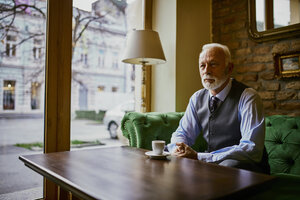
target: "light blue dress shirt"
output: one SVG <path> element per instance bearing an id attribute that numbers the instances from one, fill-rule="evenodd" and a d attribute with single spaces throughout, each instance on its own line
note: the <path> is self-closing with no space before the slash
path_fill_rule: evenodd
<path id="1" fill-rule="evenodd" d="M 217 163 L 226 159 L 234 159 L 242 161 L 250 161 L 259 162 L 262 157 L 264 147 L 265 129 L 264 117 L 262 100 L 254 89 L 250 88 L 246 88 L 241 95 L 238 107 L 238 118 L 240 122 L 241 139 L 238 145 L 229 146 L 209 153 L 202 152 L 198 152 L 198 159 L 207 162 L 215 162 Z M 176 148 L 176 142 L 183 142 L 189 146 L 193 145 L 195 141 L 202 129 L 198 120 L 197 113 L 195 107 L 199 94 L 199 90 L 191 97 L 185 113 L 183 117 L 180 121 L 179 126 L 176 131 L 172 134 L 171 143 L 167 145 L 169 151 L 174 152 Z M 230 91 L 232 84 L 232 80 L 230 80 L 226 87 L 215 96 L 223 102 Z"/>

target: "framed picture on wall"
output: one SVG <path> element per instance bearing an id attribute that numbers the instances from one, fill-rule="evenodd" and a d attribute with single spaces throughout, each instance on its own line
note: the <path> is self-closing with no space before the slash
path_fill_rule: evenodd
<path id="1" fill-rule="evenodd" d="M 296 77 L 300 77 L 300 52 L 290 52 L 292 53 L 280 54 L 276 54 L 274 55 L 274 59 L 275 73 L 276 77 L 281 78 Z"/>

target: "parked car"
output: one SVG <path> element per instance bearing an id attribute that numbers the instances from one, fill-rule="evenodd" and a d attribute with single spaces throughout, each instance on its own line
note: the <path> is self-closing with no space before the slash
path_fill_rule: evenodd
<path id="1" fill-rule="evenodd" d="M 120 124 L 122 119 L 126 112 L 134 111 L 134 101 L 129 101 L 124 103 L 123 103 L 111 109 L 107 110 L 104 116 L 103 121 L 105 126 L 107 126 L 107 130 L 109 131 L 110 136 L 112 139 L 116 139 L 118 138 L 117 134 L 117 130 Z"/>

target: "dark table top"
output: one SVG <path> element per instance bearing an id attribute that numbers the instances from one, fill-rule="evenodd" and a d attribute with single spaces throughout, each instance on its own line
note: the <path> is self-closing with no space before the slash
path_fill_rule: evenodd
<path id="1" fill-rule="evenodd" d="M 274 177 L 249 171 L 225 167 L 185 158 L 179 158 L 172 156 L 168 156 L 166 160 L 156 160 L 148 158 L 145 154 L 146 150 L 130 147 L 111 147 L 109 148 L 102 148 L 83 150 L 20 156 L 25 165 L 69 191 L 75 195 L 84 199 L 119 199 L 123 200 L 142 199 L 203 199 L 228 198 L 232 195 L 241 194 L 246 191 L 268 181 L 272 180 Z"/>

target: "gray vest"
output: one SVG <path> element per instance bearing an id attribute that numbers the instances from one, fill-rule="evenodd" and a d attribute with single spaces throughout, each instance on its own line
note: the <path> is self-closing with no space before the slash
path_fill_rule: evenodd
<path id="1" fill-rule="evenodd" d="M 203 130 L 203 136 L 207 143 L 208 152 L 214 151 L 225 147 L 239 144 L 241 138 L 240 125 L 240 121 L 238 118 L 238 106 L 240 97 L 243 91 L 248 87 L 234 80 L 233 79 L 231 89 L 228 94 L 224 101 L 218 107 L 214 113 L 210 113 L 209 108 L 209 91 L 205 89 L 201 89 L 199 96 L 199 102 L 200 108 L 197 109 L 197 114 L 199 118 L 200 124 Z"/>

